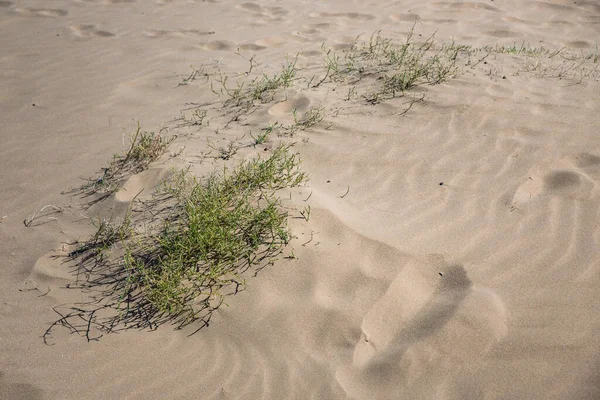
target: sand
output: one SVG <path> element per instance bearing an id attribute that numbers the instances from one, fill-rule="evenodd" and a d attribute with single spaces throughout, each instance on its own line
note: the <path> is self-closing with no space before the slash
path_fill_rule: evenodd
<path id="1" fill-rule="evenodd" d="M 121 214 L 141 188 L 146 195 L 173 168 L 193 164 L 198 172 L 207 172 L 218 163 L 195 164 L 207 149 L 206 133 L 187 128 L 178 131 L 168 124 L 189 102 L 214 102 L 215 96 L 203 82 L 177 87 L 193 66 L 212 65 L 230 74 L 248 69 L 248 61 L 236 54 L 254 55 L 264 69 L 278 68 L 286 56 L 299 54 L 298 66 L 308 71 L 323 63 L 321 44 L 343 50 L 359 33 L 367 36 L 379 29 L 394 39 L 405 38 L 416 18 L 415 35 L 477 46 L 518 44 L 596 54 L 600 27 L 600 7 L 595 1 L 352 1 L 106 0 L 0 0 L 0 114 L 2 118 L 2 148 L 0 152 L 0 397 L 8 399 L 148 398 L 253 399 L 600 399 L 600 257 L 598 213 L 600 202 L 600 87 L 597 73 L 582 79 L 558 79 L 557 73 L 520 73 L 528 64 L 526 56 L 494 53 L 476 67 L 462 66 L 457 77 L 437 86 L 418 87 L 427 97 L 403 116 L 404 99 L 372 105 L 345 102 L 346 92 L 324 84 L 315 90 L 289 89 L 286 101 L 275 101 L 224 133 L 228 141 L 275 120 L 288 121 L 292 110 L 326 107 L 325 121 L 298 135 L 296 147 L 311 178 L 308 186 L 293 191 L 293 205 L 302 207 L 310 192 L 311 219 L 291 218 L 295 259 L 282 259 L 248 279 L 248 286 L 213 314 L 210 326 L 189 337 L 190 329 L 127 330 L 92 341 L 57 327 L 46 345 L 41 337 L 57 316 L 52 307 L 85 299 L 85 292 L 65 288 L 74 282 L 73 271 L 60 261 L 73 243 L 92 234 L 91 215 Z M 82 198 L 61 193 L 97 173 L 126 142 L 125 133 L 135 131 L 136 119 L 152 131 L 168 125 L 179 137 L 172 147 L 180 155 L 164 158 L 149 170 L 131 177 L 123 191 L 87 209 Z M 49 204 L 28 228 L 22 221 Z M 566 65 L 560 57 L 545 62 Z M 250 150 L 236 155 L 236 160 L 249 156 Z"/>

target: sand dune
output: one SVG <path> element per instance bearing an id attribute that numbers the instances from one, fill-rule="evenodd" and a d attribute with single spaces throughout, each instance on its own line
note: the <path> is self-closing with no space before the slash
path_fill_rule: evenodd
<path id="1" fill-rule="evenodd" d="M 600 397 L 599 356 L 600 262 L 598 216 L 600 201 L 600 77 L 597 42 L 600 31 L 600 7 L 595 1 L 363 1 L 98 0 L 0 0 L 0 112 L 3 124 L 0 163 L 0 256 L 3 272 L 0 281 L 0 397 L 5 399 L 126 398 L 277 399 L 595 399 Z M 81 275 L 64 257 L 93 232 L 92 218 L 123 216 L 136 200 L 148 200 L 156 186 L 174 170 L 187 167 L 200 176 L 224 165 L 222 158 L 208 153 L 238 143 L 229 163 L 272 150 L 281 139 L 272 138 L 254 147 L 250 135 L 275 122 L 288 126 L 307 117 L 315 109 L 323 110 L 324 120 L 293 137 L 310 179 L 307 186 L 286 191 L 281 203 L 290 210 L 293 255 L 247 277 L 247 287 L 213 313 L 209 326 L 190 336 L 199 326 L 176 330 L 167 324 L 155 329 L 131 329 L 110 334 L 94 329 L 88 338 L 57 326 L 46 345 L 41 336 L 65 309 L 89 299 L 90 293 L 76 288 Z M 424 40 L 435 32 L 436 41 L 488 48 L 461 60 L 456 77 L 438 85 L 420 85 L 408 96 L 370 104 L 351 90 L 368 93 L 370 82 L 317 82 L 325 75 L 322 46 L 342 54 L 360 34 L 365 41 L 377 30 L 402 43 L 414 27 L 414 40 Z M 202 70 L 244 80 L 247 70 L 275 72 L 287 59 L 295 60 L 303 78 L 262 106 L 224 126 L 216 98 Z M 117 191 L 101 199 L 73 190 L 95 175 L 127 145 L 127 132 L 135 131 L 138 119 L 145 129 L 178 135 L 169 152 L 142 172 L 132 173 Z M 209 124 L 182 124 L 194 105 L 207 105 Z M 298 212 L 309 204 L 312 210 L 308 222 Z"/>

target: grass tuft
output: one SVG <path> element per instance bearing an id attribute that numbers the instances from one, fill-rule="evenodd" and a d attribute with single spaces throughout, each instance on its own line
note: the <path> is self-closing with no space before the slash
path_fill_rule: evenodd
<path id="1" fill-rule="evenodd" d="M 88 196 L 98 193 L 105 194 L 100 198 L 102 199 L 115 192 L 119 189 L 122 182 L 127 176 L 141 172 L 149 168 L 150 164 L 160 158 L 167 150 L 172 142 L 175 140 L 176 136 L 167 136 L 160 133 L 142 131 L 138 121 L 136 132 L 130 135 L 130 142 L 127 152 L 123 154 L 115 154 L 108 167 L 103 169 L 102 175 L 79 188 L 70 191 L 65 193 L 81 194 Z"/>
<path id="2" fill-rule="evenodd" d="M 139 317 L 143 314 L 148 326 L 156 326 L 160 321 L 175 320 L 182 326 L 209 314 L 223 302 L 224 296 L 237 292 L 246 283 L 241 275 L 251 267 L 260 267 L 272 262 L 292 238 L 287 227 L 288 214 L 280 206 L 277 190 L 298 186 L 308 179 L 300 169 L 300 157 L 290 150 L 290 145 L 280 145 L 269 158 L 257 157 L 240 163 L 233 170 L 214 173 L 204 179 L 197 179 L 184 171 L 169 180 L 161 190 L 163 199 L 170 199 L 167 216 L 158 212 L 150 212 L 155 216 L 164 215 L 151 231 L 137 232 L 129 215 L 120 223 L 102 219 L 98 219 L 96 235 L 70 254 L 83 260 L 95 260 L 87 272 L 103 271 L 105 278 L 96 278 L 96 282 L 113 287 L 106 292 L 117 294 L 112 303 L 101 307 L 116 309 L 118 315 L 105 325 L 96 323 L 101 329 L 110 330 L 120 322 L 140 325 Z M 110 258 L 107 251 L 115 251 Z"/>
<path id="3" fill-rule="evenodd" d="M 252 133 L 250 133 L 250 135 L 254 141 L 253 145 L 259 145 L 263 144 L 268 140 L 269 136 L 281 126 L 282 125 L 277 122 L 275 122 L 270 124 L 264 128 L 262 128 L 260 133 L 256 136 L 252 135 Z"/>
<path id="4" fill-rule="evenodd" d="M 421 84 L 438 84 L 445 81 L 457 73 L 456 61 L 458 53 L 466 49 L 459 46 L 447 46 L 435 47 L 434 36 L 429 37 L 422 43 L 417 43 L 412 40 L 413 34 L 412 29 L 404 43 L 397 45 L 390 39 L 382 37 L 380 31 L 375 32 L 367 42 L 360 43 L 356 40 L 341 57 L 330 50 L 325 50 L 325 60 L 326 74 L 332 81 L 342 81 L 353 85 L 365 78 L 370 77 L 374 78 L 376 85 L 375 89 L 363 97 L 370 103 L 378 103 L 384 100 L 404 95 L 405 92 Z"/>
<path id="5" fill-rule="evenodd" d="M 117 158 L 115 167 L 119 169 L 128 169 L 137 172 L 147 169 L 152 162 L 157 160 L 160 156 L 164 154 L 169 146 L 176 137 L 170 137 L 166 138 L 159 133 L 151 132 L 142 132 L 138 122 L 137 132 L 132 136 L 129 150 L 125 156 Z"/>
<path id="6" fill-rule="evenodd" d="M 270 75 L 264 73 L 248 83 L 238 81 L 233 88 L 228 86 L 228 75 L 221 74 L 215 80 L 216 84 L 211 81 L 211 90 L 221 97 L 226 97 L 223 103 L 223 107 L 237 109 L 242 113 L 248 112 L 256 103 L 261 104 L 268 103 L 273 100 L 277 91 L 282 88 L 287 88 L 291 86 L 298 71 L 296 66 L 298 57 L 297 55 L 293 60 L 287 58 L 280 72 Z"/>

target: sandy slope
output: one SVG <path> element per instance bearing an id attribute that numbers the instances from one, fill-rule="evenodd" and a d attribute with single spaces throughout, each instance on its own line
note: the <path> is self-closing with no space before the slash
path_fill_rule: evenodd
<path id="1" fill-rule="evenodd" d="M 214 315 L 210 327 L 192 336 L 165 326 L 154 332 L 127 331 L 92 342 L 56 329 L 49 347 L 40 337 L 56 316 L 51 307 L 86 297 L 80 291 L 64 289 L 74 278 L 55 255 L 64 254 L 65 243 L 90 235 L 89 215 L 122 212 L 139 188 L 150 189 L 171 166 L 195 162 L 206 147 L 205 133 L 180 137 L 174 147 L 186 150 L 128 181 L 128 190 L 84 212 L 79 198 L 59 194 L 95 173 L 122 146 L 124 130 L 132 131 L 138 118 L 147 129 L 156 129 L 179 114 L 185 103 L 215 100 L 205 84 L 177 87 L 190 65 L 217 64 L 226 72 L 244 71 L 248 63 L 233 52 L 256 56 L 264 68 L 278 67 L 287 54 L 302 52 L 298 65 L 308 69 L 322 63 L 321 44 L 342 48 L 357 36 L 382 28 L 392 37 L 403 38 L 418 17 L 417 33 L 478 46 L 520 43 L 594 51 L 600 32 L 600 7 L 594 1 L 376 1 L 260 1 L 252 4 L 225 0 L 0 0 L 0 113 L 2 117 L 0 216 L 0 395 L 4 398 L 262 398 L 451 399 L 600 398 L 599 308 L 600 264 L 598 218 L 600 199 L 600 87 L 594 78 L 578 83 L 516 72 L 525 62 L 517 57 L 493 55 L 477 68 L 466 68 L 457 78 L 439 86 L 423 88 L 427 102 L 398 117 L 404 101 L 348 107 L 341 92 L 325 86 L 311 92 L 289 92 L 287 103 L 272 104 L 225 133 L 231 139 L 311 106 L 326 106 L 329 113 L 323 123 L 300 136 L 298 147 L 311 178 L 309 186 L 293 193 L 297 205 L 311 192 L 311 221 L 293 219 L 295 260 L 283 260 L 266 269 Z M 29 214 L 48 204 L 64 207 L 61 213 L 41 216 L 29 229 L 21 223 Z"/>

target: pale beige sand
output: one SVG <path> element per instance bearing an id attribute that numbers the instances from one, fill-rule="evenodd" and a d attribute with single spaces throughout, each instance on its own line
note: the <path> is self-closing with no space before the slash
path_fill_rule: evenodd
<path id="1" fill-rule="evenodd" d="M 321 43 L 341 49 L 358 35 L 380 30 L 401 39 L 417 18 L 417 33 L 478 46 L 520 43 L 594 51 L 600 37 L 600 6 L 594 1 L 345 1 L 115 0 L 0 0 L 0 107 L 2 138 L 0 161 L 0 397 L 32 399 L 124 398 L 275 399 L 551 399 L 600 399 L 600 229 L 600 85 L 592 78 L 574 86 L 565 81 L 514 73 L 522 61 L 510 56 L 490 56 L 487 68 L 467 69 L 456 80 L 424 89 L 428 101 L 397 117 L 402 101 L 344 110 L 302 136 L 297 147 L 311 176 L 310 186 L 293 192 L 295 200 L 311 193 L 311 221 L 292 219 L 296 260 L 283 260 L 264 270 L 213 316 L 211 326 L 190 337 L 165 325 L 154 332 L 127 331 L 92 342 L 57 328 L 48 347 L 40 337 L 56 316 L 51 307 L 85 298 L 82 292 L 63 288 L 75 279 L 55 255 L 65 254 L 65 243 L 90 235 L 89 214 L 121 212 L 141 189 L 150 190 L 171 167 L 194 161 L 207 145 L 202 136 L 178 139 L 174 147 L 187 146 L 181 155 L 130 179 L 124 191 L 85 212 L 80 209 L 80 199 L 59 194 L 97 172 L 114 153 L 122 150 L 123 132 L 135 129 L 134 118 L 151 130 L 177 116 L 186 102 L 215 99 L 204 85 L 176 87 L 191 65 L 217 62 L 227 72 L 244 71 L 247 62 L 233 53 L 255 54 L 264 67 L 279 66 L 286 54 L 301 52 L 299 66 L 310 67 L 322 62 Z M 312 106 L 342 107 L 344 95 L 323 88 L 312 92 L 290 92 L 287 100 L 246 119 L 254 129 Z M 21 223 L 27 216 L 49 204 L 63 207 L 59 214 L 51 208 L 28 229 Z M 247 133 L 247 126 L 230 131 L 231 138 Z"/>

